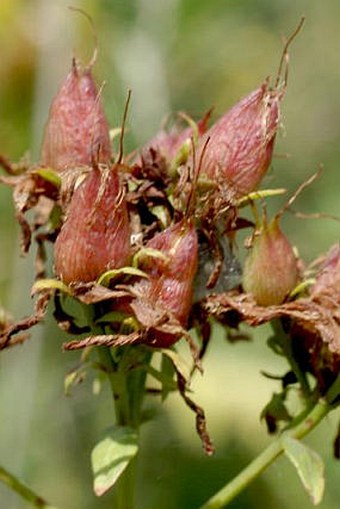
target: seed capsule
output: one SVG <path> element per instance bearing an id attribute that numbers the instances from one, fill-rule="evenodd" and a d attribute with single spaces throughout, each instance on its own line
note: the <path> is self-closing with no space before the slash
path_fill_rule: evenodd
<path id="1" fill-rule="evenodd" d="M 185 327 L 192 303 L 193 287 L 193 281 L 197 267 L 198 248 L 197 235 L 193 224 L 183 221 L 168 228 L 151 239 L 147 245 L 150 248 L 157 249 L 167 257 L 168 261 L 158 260 L 154 260 L 147 269 L 147 271 L 151 279 L 151 285 L 149 294 L 150 300 L 160 302 L 166 309 L 170 310 L 182 325 Z"/>
<path id="2" fill-rule="evenodd" d="M 198 149 L 198 159 L 201 154 L 208 139 L 201 167 L 201 173 L 219 185 L 222 189 L 229 188 L 231 195 L 235 197 L 246 195 L 256 189 L 266 172 L 271 162 L 275 137 L 277 131 L 279 119 L 279 108 L 280 96 L 278 92 L 269 90 L 268 81 L 265 81 L 261 86 L 240 101 L 211 127 L 201 139 Z"/>
<path id="3" fill-rule="evenodd" d="M 146 247 L 160 251 L 163 258 L 149 257 L 142 263 L 142 268 L 149 276 L 149 280 L 143 280 L 137 285 L 138 292 L 143 296 L 143 300 L 154 306 L 158 306 L 166 311 L 170 311 L 184 328 L 186 325 L 192 304 L 193 294 L 193 283 L 197 267 L 198 251 L 198 244 L 196 230 L 191 221 L 183 220 L 157 234 L 147 243 Z M 176 333 L 168 333 L 157 330 L 152 341 L 152 345 L 160 347 L 168 347 L 181 337 Z M 138 317 L 140 304 L 137 300 L 132 306 Z"/>
<path id="4" fill-rule="evenodd" d="M 280 229 L 278 219 L 276 218 L 268 225 L 265 221 L 256 237 L 255 237 L 251 251 L 246 260 L 244 268 L 243 281 L 243 286 L 245 291 L 252 294 L 258 304 L 262 306 L 277 305 L 281 304 L 296 285 L 298 280 L 298 273 L 297 260 L 292 247 L 287 238 Z"/>
<path id="5" fill-rule="evenodd" d="M 122 267 L 128 263 L 130 255 L 130 230 L 127 209 L 123 194 L 120 185 L 117 167 L 101 170 L 97 168 L 92 169 L 85 179 L 75 191 L 72 197 L 66 219 L 58 236 L 55 245 L 55 273 L 66 283 L 89 282 L 98 278 L 101 274 L 110 269 Z"/>
<path id="6" fill-rule="evenodd" d="M 150 155 L 150 151 L 155 151 L 162 157 L 163 157 L 166 163 L 171 164 L 175 158 L 180 156 L 179 152 L 182 150 L 189 153 L 191 150 L 191 139 L 202 136 L 206 132 L 208 123 L 211 114 L 210 110 L 205 116 L 196 123 L 188 117 L 189 126 L 184 128 L 181 124 L 176 124 L 169 129 L 162 128 L 158 133 L 141 148 L 140 154 L 137 158 L 136 163 L 141 164 L 143 159 L 147 161 Z"/>
<path id="7" fill-rule="evenodd" d="M 97 163 L 109 164 L 111 157 L 111 149 L 109 135 L 109 128 L 90 68 L 82 69 L 73 61 L 72 69 L 62 84 L 51 105 L 45 129 L 41 152 L 41 164 L 58 170 L 81 165 L 91 166 L 94 158 Z"/>

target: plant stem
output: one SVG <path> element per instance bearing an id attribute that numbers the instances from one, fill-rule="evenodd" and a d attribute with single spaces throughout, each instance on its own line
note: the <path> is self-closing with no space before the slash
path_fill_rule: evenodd
<path id="1" fill-rule="evenodd" d="M 128 466 L 119 479 L 115 487 L 116 495 L 116 502 L 115 509 L 134 509 L 135 505 L 135 489 L 134 491 L 135 483 L 136 457 L 130 461 Z"/>
<path id="2" fill-rule="evenodd" d="M 313 408 L 301 422 L 293 428 L 286 431 L 271 444 L 257 457 L 239 474 L 231 481 L 199 508 L 202 509 L 220 509 L 224 507 L 231 501 L 241 492 L 256 478 L 267 468 L 271 465 L 274 461 L 283 451 L 283 438 L 289 436 L 297 439 L 301 439 L 311 431 L 328 413 L 332 408 L 325 400 L 320 399 Z"/>
<path id="3" fill-rule="evenodd" d="M 7 485 L 11 489 L 35 507 L 42 509 L 56 509 L 56 508 L 47 503 L 44 499 L 35 493 L 29 488 L 20 481 L 12 474 L 0 466 L 0 481 Z"/>
<path id="4" fill-rule="evenodd" d="M 151 359 L 151 354 L 149 350 L 145 350 L 141 347 L 132 349 L 125 347 L 122 356 L 117 363 L 114 362 L 111 353 L 110 348 L 103 346 L 99 346 L 97 350 L 100 361 L 104 368 L 108 377 L 114 402 L 115 414 L 115 424 L 118 426 L 128 426 L 138 430 L 141 420 L 141 413 L 142 405 L 145 393 L 145 386 L 147 371 L 147 366 Z M 134 509 L 134 493 L 135 477 L 136 459 L 133 459 L 120 477 L 115 487 L 116 501 L 115 509 Z"/>
<path id="5" fill-rule="evenodd" d="M 311 390 L 305 373 L 301 370 L 299 365 L 294 356 L 292 345 L 292 339 L 287 335 L 283 329 L 281 321 L 277 319 L 278 320 L 273 320 L 272 325 L 274 332 L 280 337 L 282 345 L 283 353 L 289 363 L 292 370 L 295 375 L 300 386 L 303 394 L 307 401 L 311 395 Z"/>

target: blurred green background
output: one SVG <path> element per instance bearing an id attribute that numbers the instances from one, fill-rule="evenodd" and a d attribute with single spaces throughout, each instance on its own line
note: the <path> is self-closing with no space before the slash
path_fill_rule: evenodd
<path id="1" fill-rule="evenodd" d="M 339 216 L 340 164 L 340 2 L 334 0 L 93 0 L 73 2 L 93 16 L 99 39 L 100 51 L 95 73 L 99 82 L 106 81 L 103 98 L 111 126 L 119 126 L 127 91 L 131 87 L 133 93 L 129 119 L 128 147 L 133 148 L 154 134 L 165 115 L 174 110 L 184 110 L 196 118 L 215 105 L 214 115 L 218 116 L 240 98 L 258 86 L 267 75 L 275 75 L 282 47 L 281 35 L 291 33 L 303 13 L 307 18 L 304 29 L 292 46 L 288 89 L 283 105 L 283 127 L 277 142 L 273 169 L 264 184 L 293 189 L 323 162 L 325 175 L 299 198 L 296 208 L 304 212 L 323 212 Z M 257 331 L 253 342 L 232 345 L 225 342 L 223 330 L 217 328 L 206 359 L 204 378 L 198 377 L 193 382 L 194 398 L 206 409 L 209 429 L 218 451 L 213 458 L 205 458 L 194 430 L 194 418 L 177 396 L 171 396 L 163 407 L 155 399 L 148 402 L 150 410 L 157 409 L 156 418 L 144 426 L 137 483 L 138 509 L 194 509 L 234 475 L 270 441 L 259 418 L 260 411 L 279 385 L 264 378 L 259 370 L 282 374 L 286 368 L 264 345 L 269 330 L 262 328 Z M 111 495 L 96 500 L 92 493 L 89 454 L 101 430 L 111 422 L 111 401 L 107 391 L 94 398 L 89 379 L 68 398 L 63 395 L 63 376 L 77 361 L 77 354 L 61 354 L 62 336 L 51 320 L 47 320 L 45 328 L 40 327 L 25 345 L 0 354 L 0 463 L 15 473 L 61 509 L 113 508 Z M 43 125 L 46 119 L 49 103 L 61 80 L 69 70 L 72 54 L 88 62 L 93 50 L 93 40 L 87 20 L 67 9 L 70 0 L 0 0 L 0 152 L 17 161 L 28 150 L 34 162 L 38 159 Z M 10 189 L 0 186 L 0 303 L 20 318 L 32 309 L 29 293 L 33 278 L 32 260 L 18 257 L 18 229 L 14 221 Z M 265 504 L 268 509 L 307 509 L 312 507 L 292 468 L 283 458 L 229 506 L 240 509 L 257 508 Z M 339 223 L 325 219 L 298 220 L 288 214 L 283 220 L 284 229 L 307 262 L 339 239 Z M 320 509 L 337 509 L 340 505 L 340 466 L 332 457 L 331 443 L 340 413 L 324 422 L 307 440 L 326 460 L 326 494 Z M 29 506 L 0 484 L 0 509 L 22 509 Z M 272 199 L 269 210 L 275 212 L 284 199 Z"/>

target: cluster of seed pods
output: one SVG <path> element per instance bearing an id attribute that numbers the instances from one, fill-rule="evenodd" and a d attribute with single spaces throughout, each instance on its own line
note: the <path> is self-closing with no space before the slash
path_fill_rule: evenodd
<path id="1" fill-rule="evenodd" d="M 54 245 L 54 267 L 56 276 L 70 286 L 96 281 L 105 272 L 130 265 L 138 250 L 160 254 L 140 257 L 143 261 L 140 267 L 147 276 L 134 284 L 134 290 L 153 306 L 159 306 L 185 328 L 192 308 L 194 280 L 201 276 L 197 272 L 200 255 L 198 233 L 202 220 L 203 203 L 216 203 L 216 197 L 225 196 L 237 215 L 237 200 L 256 190 L 271 164 L 274 144 L 280 118 L 280 103 L 283 93 L 277 89 L 271 89 L 267 80 L 223 115 L 208 130 L 207 125 L 208 117 L 197 124 L 161 131 L 139 151 L 132 164 L 120 160 L 116 161 L 111 148 L 108 124 L 97 87 L 92 76 L 91 68 L 83 68 L 74 60 L 71 70 L 53 100 L 45 130 L 41 153 L 41 166 L 57 171 L 62 178 L 71 171 L 77 171 L 79 175 L 69 201 L 63 211 L 63 222 Z M 291 246 L 276 221 L 269 225 L 265 222 L 257 228 L 252 249 L 244 268 L 244 287 L 260 305 L 280 304 L 297 283 L 296 260 Z M 128 199 L 129 183 L 137 175 L 145 175 L 145 168 L 152 166 L 161 176 L 171 212 L 166 214 L 167 220 L 143 227 L 144 217 L 140 216 L 137 222 L 140 226 L 138 247 L 130 240 L 136 236 L 136 217 L 132 217 Z M 184 207 L 176 207 L 174 196 L 182 184 L 189 188 L 189 193 L 182 193 L 187 201 Z M 158 346 L 167 346 L 179 338 L 175 334 L 172 339 L 165 335 L 154 342 Z M 135 302 L 132 298 L 126 309 L 133 313 Z M 211 183 L 206 187 L 200 187 L 200 180 Z M 218 229 L 213 220 L 210 224 L 211 229 Z"/>

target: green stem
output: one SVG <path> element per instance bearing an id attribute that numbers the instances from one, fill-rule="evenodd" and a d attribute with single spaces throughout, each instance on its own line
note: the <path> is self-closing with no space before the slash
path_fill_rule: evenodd
<path id="1" fill-rule="evenodd" d="M 151 354 L 149 350 L 141 348 L 135 348 L 124 347 L 121 358 L 115 363 L 112 357 L 110 348 L 103 346 L 99 346 L 97 350 L 100 361 L 104 368 L 108 377 L 114 402 L 115 414 L 115 423 L 119 426 L 127 426 L 132 427 L 138 430 L 141 420 L 141 413 L 142 405 L 145 393 L 145 386 L 147 370 L 146 368 L 151 359 Z M 115 509 L 134 509 L 134 492 L 136 459 L 133 459 L 120 477 L 115 487 L 116 501 Z"/>
<path id="2" fill-rule="evenodd" d="M 332 407 L 323 399 L 318 402 L 302 421 L 295 427 L 286 431 L 271 444 L 240 473 L 231 481 L 205 503 L 200 509 L 220 509 L 224 507 L 231 501 L 267 468 L 271 465 L 278 456 L 282 454 L 283 450 L 283 438 L 289 436 L 297 439 L 301 439 L 311 431 L 328 413 Z"/>
<path id="3" fill-rule="evenodd" d="M 130 411 L 129 416 L 131 426 L 137 428 L 140 426 L 141 420 L 141 414 L 145 393 L 145 387 L 148 370 L 147 367 L 151 360 L 152 354 L 150 350 L 140 347 L 137 354 L 135 361 L 139 365 L 130 372 L 127 378 L 127 389 L 129 397 L 129 407 Z M 134 346 L 134 350 L 136 353 L 136 349 Z"/>
<path id="4" fill-rule="evenodd" d="M 283 353 L 289 363 L 292 370 L 295 375 L 300 386 L 303 394 L 307 401 L 311 395 L 311 390 L 305 373 L 301 370 L 299 365 L 294 356 L 292 345 L 292 340 L 284 331 L 280 320 L 275 320 L 271 323 L 276 334 L 278 334 L 281 340 L 282 350 L 283 348 Z"/>
<path id="5" fill-rule="evenodd" d="M 16 478 L 16 477 L 0 466 L 0 481 L 7 485 L 10 488 L 36 508 L 45 509 L 56 509 L 56 508 L 47 503 L 44 499 L 35 493 L 29 488 Z"/>
<path id="6" fill-rule="evenodd" d="M 115 487 L 116 495 L 116 502 L 115 509 L 134 509 L 135 505 L 135 489 L 134 491 L 135 484 L 136 462 L 136 457 L 130 461 L 128 466 L 119 479 Z"/>
<path id="7" fill-rule="evenodd" d="M 117 425 L 127 425 L 129 420 L 129 412 L 127 395 L 126 390 L 126 381 L 123 373 L 118 370 L 113 361 L 109 346 L 99 346 L 97 349 L 99 359 L 104 368 L 109 381 L 112 395 L 115 412 L 115 420 Z"/>

